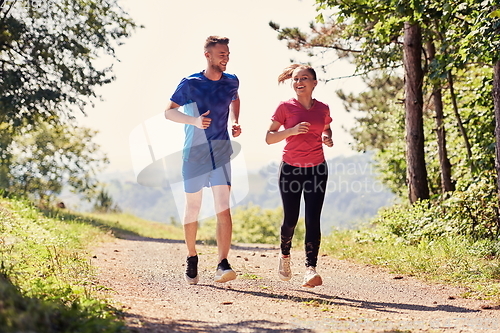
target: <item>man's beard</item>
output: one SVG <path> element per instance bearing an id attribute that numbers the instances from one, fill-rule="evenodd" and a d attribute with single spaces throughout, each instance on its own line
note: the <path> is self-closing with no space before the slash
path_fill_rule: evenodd
<path id="1" fill-rule="evenodd" d="M 211 67 L 214 71 L 221 73 L 224 72 L 224 68 L 223 70 L 220 65 L 212 64 Z"/>

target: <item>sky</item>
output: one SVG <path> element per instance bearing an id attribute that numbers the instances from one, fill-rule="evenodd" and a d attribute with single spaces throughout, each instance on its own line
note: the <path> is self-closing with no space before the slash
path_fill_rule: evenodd
<path id="1" fill-rule="evenodd" d="M 279 102 L 296 96 L 289 83 L 278 85 L 277 77 L 293 58 L 302 63 L 309 60 L 304 54 L 286 49 L 286 42 L 277 40 L 277 33 L 269 27 L 269 21 L 277 22 L 283 27 L 300 27 L 306 29 L 317 14 L 313 0 L 264 0 L 215 2 L 203 0 L 177 1 L 164 0 L 120 0 L 120 4 L 138 24 L 144 25 L 144 29 L 138 29 L 115 51 L 120 61 L 114 64 L 115 81 L 96 90 L 103 100 L 85 109 L 86 116 L 77 116 L 80 124 L 100 131 L 94 140 L 98 142 L 111 160 L 107 172 L 129 171 L 134 168 L 133 147 L 134 131 L 148 121 L 161 130 L 161 143 L 166 150 L 173 151 L 183 145 L 182 125 L 167 121 L 161 116 L 172 94 L 182 78 L 205 69 L 206 63 L 203 53 L 204 40 L 211 34 L 229 37 L 230 59 L 226 71 L 237 75 L 240 81 L 239 95 L 241 100 L 240 122 L 242 135 L 234 140 L 239 144 L 248 170 L 257 170 L 273 162 L 280 161 L 284 142 L 268 146 L 264 140 L 271 117 Z M 334 147 L 324 149 L 326 158 L 353 154 L 349 144 L 353 141 L 344 128 L 351 128 L 354 124 L 354 115 L 346 112 L 335 93 L 339 89 L 359 92 L 363 87 L 359 78 L 344 78 L 325 83 L 319 82 L 312 96 L 329 105 L 333 120 L 332 124 Z M 327 79 L 352 75 L 355 67 L 343 61 L 333 62 L 327 75 L 318 69 L 318 78 Z"/>

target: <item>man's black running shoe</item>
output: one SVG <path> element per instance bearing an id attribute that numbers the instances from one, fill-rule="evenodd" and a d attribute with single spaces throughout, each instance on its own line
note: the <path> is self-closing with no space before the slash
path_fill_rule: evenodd
<path id="1" fill-rule="evenodd" d="M 186 263 L 186 267 L 185 278 L 188 283 L 188 284 L 193 285 L 197 284 L 199 280 L 197 265 L 198 267 L 198 256 L 196 255 L 197 256 L 192 256 L 187 258 Z"/>

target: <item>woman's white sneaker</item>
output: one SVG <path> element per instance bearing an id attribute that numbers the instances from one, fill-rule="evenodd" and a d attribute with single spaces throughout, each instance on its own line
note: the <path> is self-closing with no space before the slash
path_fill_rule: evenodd
<path id="1" fill-rule="evenodd" d="M 291 266 L 290 267 L 291 261 L 290 256 L 286 257 L 281 256 L 280 259 L 279 265 L 279 269 L 278 271 L 280 279 L 284 281 L 288 281 L 291 279 L 292 275 Z"/>
<path id="2" fill-rule="evenodd" d="M 322 279 L 320 275 L 316 272 L 315 267 L 307 267 L 302 286 L 304 287 L 313 288 L 316 286 L 322 285 Z"/>

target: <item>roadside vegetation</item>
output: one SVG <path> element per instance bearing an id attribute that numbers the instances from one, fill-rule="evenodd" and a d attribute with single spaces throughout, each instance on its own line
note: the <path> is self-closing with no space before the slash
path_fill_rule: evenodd
<path id="1" fill-rule="evenodd" d="M 488 299 L 500 305 L 500 262 L 499 258 L 500 242 L 495 239 L 478 239 L 471 235 L 464 234 L 458 229 L 449 230 L 444 224 L 439 225 L 440 221 L 437 215 L 433 215 L 433 207 L 428 207 L 426 201 L 416 206 L 405 205 L 389 208 L 380 213 L 370 224 L 355 230 L 337 230 L 324 238 L 322 248 L 325 253 L 340 259 L 347 259 L 355 262 L 375 265 L 383 267 L 394 273 L 412 276 L 431 282 L 449 284 L 466 288 L 466 292 L 460 296 L 468 298 Z M 425 235 L 420 228 L 406 234 L 402 234 L 403 229 L 409 226 L 410 222 L 422 223 L 422 229 L 436 228 Z"/>
<path id="2" fill-rule="evenodd" d="M 142 220 L 126 214 L 76 214 L 60 210 L 41 210 L 27 200 L 0 198 L 0 329 L 1 333 L 26 332 L 49 333 L 55 332 L 88 333 L 106 332 L 112 333 L 126 331 L 120 311 L 107 298 L 107 287 L 96 284 L 95 269 L 92 265 L 92 249 L 102 242 L 117 237 L 138 235 L 148 237 L 178 238 L 183 232 L 180 228 Z"/>
<path id="3" fill-rule="evenodd" d="M 51 217 L 45 214 L 25 200 L 0 199 L 0 327 L 2 332 L 118 332 L 124 327 L 119 318 L 119 312 L 97 296 L 102 287 L 94 284 L 88 249 L 106 238 L 106 230 L 74 219 L 66 219 L 56 214 Z"/>

